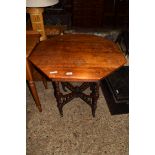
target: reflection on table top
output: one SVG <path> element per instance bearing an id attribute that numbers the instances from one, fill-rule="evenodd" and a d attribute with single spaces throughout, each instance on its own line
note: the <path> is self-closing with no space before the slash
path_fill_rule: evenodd
<path id="1" fill-rule="evenodd" d="M 68 81 L 97 81 L 106 76 L 120 67 L 126 63 L 126 59 L 115 43 L 111 41 L 98 36 L 82 34 L 65 34 L 65 35 L 54 37 L 52 39 L 41 42 L 39 44 L 31 55 L 30 57 L 30 61 L 50 78 L 53 80 Z"/>

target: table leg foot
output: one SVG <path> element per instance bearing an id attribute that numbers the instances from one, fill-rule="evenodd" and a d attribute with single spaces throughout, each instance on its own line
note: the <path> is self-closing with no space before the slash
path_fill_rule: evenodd
<path id="1" fill-rule="evenodd" d="M 62 106 L 58 106 L 59 112 L 61 117 L 63 117 L 63 113 Z"/>
<path id="2" fill-rule="evenodd" d="M 94 118 L 95 116 L 95 114 L 97 106 L 97 102 L 93 101 L 92 104 L 92 114 Z"/>
<path id="3" fill-rule="evenodd" d="M 38 95 L 34 81 L 28 81 L 29 87 L 33 97 L 35 101 L 37 107 L 40 112 L 42 112 L 42 109 Z"/>
<path id="4" fill-rule="evenodd" d="M 92 97 L 92 113 L 93 117 L 95 117 L 95 113 L 97 106 L 97 101 L 99 97 L 99 84 L 94 82 L 93 82 L 90 87 L 90 88 L 92 91 L 91 95 Z"/>

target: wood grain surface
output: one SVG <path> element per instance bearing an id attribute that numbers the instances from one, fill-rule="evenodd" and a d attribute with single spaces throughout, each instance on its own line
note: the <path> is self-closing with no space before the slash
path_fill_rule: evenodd
<path id="1" fill-rule="evenodd" d="M 66 34 L 64 35 L 51 38 L 53 39 L 43 41 L 36 47 L 34 51 L 29 58 L 31 62 L 51 79 L 57 81 L 57 80 L 62 81 L 98 81 L 125 64 L 126 60 L 124 56 L 116 44 L 111 41 L 98 36 L 83 34 Z"/>

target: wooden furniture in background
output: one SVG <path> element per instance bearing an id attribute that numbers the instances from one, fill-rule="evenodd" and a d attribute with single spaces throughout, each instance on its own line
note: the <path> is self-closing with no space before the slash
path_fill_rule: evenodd
<path id="1" fill-rule="evenodd" d="M 52 39 L 43 41 L 36 47 L 34 51 L 29 58 L 33 65 L 42 71 L 49 78 L 53 81 L 54 88 L 55 92 L 55 96 L 57 100 L 57 105 L 59 109 L 61 116 L 63 115 L 62 107 L 68 102 L 72 100 L 75 97 L 79 97 L 88 103 L 91 107 L 93 116 L 95 116 L 95 112 L 97 100 L 99 96 L 99 81 L 117 69 L 125 64 L 126 60 L 123 54 L 113 42 L 97 36 L 80 34 L 66 34 L 61 36 L 55 37 Z M 72 91 L 68 94 L 62 94 L 59 87 L 60 81 L 64 90 L 69 90 Z M 69 83 L 70 81 L 75 82 L 86 82 L 79 86 L 74 86 Z M 89 87 L 92 92 L 88 95 L 82 92 Z"/>
<path id="2" fill-rule="evenodd" d="M 39 42 L 40 38 L 40 34 L 34 31 L 27 31 L 26 34 L 26 79 L 28 83 L 30 90 L 35 101 L 36 105 L 41 113 L 42 110 L 40 102 L 36 88 L 33 77 L 32 72 L 32 68 L 31 64 L 28 59 L 31 54 L 33 50 L 37 45 Z M 42 78 L 45 88 L 47 88 L 47 83 L 44 77 L 42 77 Z"/>
<path id="3" fill-rule="evenodd" d="M 110 27 L 117 28 L 128 27 L 129 21 L 129 0 L 59 0 L 59 3 L 54 6 L 46 7 L 44 9 L 43 15 L 44 23 L 46 26 L 57 25 L 63 25 L 67 26 L 67 28 L 96 28 L 105 28 Z"/>
<path id="4" fill-rule="evenodd" d="M 104 0 L 104 8 L 103 6 L 104 14 L 103 23 L 108 25 L 112 25 L 116 27 L 124 25 L 122 26 L 124 26 L 128 27 L 129 21 L 129 0 Z"/>
<path id="5" fill-rule="evenodd" d="M 27 13 L 31 14 L 30 15 L 30 16 L 32 27 L 34 31 L 37 31 L 41 34 L 40 41 L 42 41 L 46 39 L 47 39 L 46 33 L 45 32 L 43 18 L 42 14 L 44 10 L 43 8 L 27 8 Z"/>
<path id="6" fill-rule="evenodd" d="M 47 39 L 46 32 L 45 34 L 44 24 L 43 15 L 44 7 L 51 6 L 56 4 L 60 1 L 58 0 L 36 0 L 38 1 L 32 0 L 27 0 L 26 3 L 27 9 L 27 13 L 31 14 L 30 15 L 30 17 L 32 25 L 34 31 L 38 31 L 41 34 L 40 41 L 42 41 L 46 39 Z"/>
<path id="7" fill-rule="evenodd" d="M 127 26 L 129 22 L 128 20 L 129 18 L 129 0 L 59 0 L 59 2 L 57 6 L 45 8 L 44 17 L 45 25 L 57 25 L 61 24 L 62 25 L 67 25 L 70 29 L 72 25 L 73 28 L 81 27 L 79 28 L 94 28 L 113 27 L 120 27 Z"/>
<path id="8" fill-rule="evenodd" d="M 72 16 L 73 22 L 73 26 L 78 27 L 84 27 L 89 28 L 87 27 L 94 28 L 100 28 L 104 26 L 111 26 L 115 27 L 122 26 L 127 26 L 129 22 L 129 0 L 84 0 L 86 1 L 80 0 L 73 0 L 72 6 L 73 8 L 73 14 L 72 12 L 73 18 Z"/>
<path id="9" fill-rule="evenodd" d="M 73 6 L 73 18 L 72 16 L 73 22 L 73 26 L 78 27 L 86 27 L 91 28 L 98 27 L 102 27 L 103 13 L 104 0 L 73 0 L 72 4 Z"/>

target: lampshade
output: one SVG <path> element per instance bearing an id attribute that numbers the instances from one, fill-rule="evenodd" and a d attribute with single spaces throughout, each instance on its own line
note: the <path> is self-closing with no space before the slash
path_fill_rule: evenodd
<path id="1" fill-rule="evenodd" d="M 45 7 L 54 5 L 58 3 L 60 1 L 58 0 L 26 0 L 26 7 Z"/>

